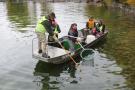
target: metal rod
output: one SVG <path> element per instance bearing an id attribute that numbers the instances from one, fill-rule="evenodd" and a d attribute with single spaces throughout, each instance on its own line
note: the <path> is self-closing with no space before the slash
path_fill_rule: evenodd
<path id="1" fill-rule="evenodd" d="M 32 39 L 32 57 L 34 53 L 33 51 L 35 50 L 33 50 L 34 46 L 33 44 L 35 39 L 38 39 L 36 38 L 38 37 Z"/>

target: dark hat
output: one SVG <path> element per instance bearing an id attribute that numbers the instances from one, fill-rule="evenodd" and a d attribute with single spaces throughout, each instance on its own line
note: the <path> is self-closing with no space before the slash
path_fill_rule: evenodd
<path id="1" fill-rule="evenodd" d="M 77 26 L 77 24 L 75 23 L 71 24 Z"/>
<path id="2" fill-rule="evenodd" d="M 56 18 L 55 14 L 56 13 L 52 12 L 50 14 L 51 17 Z"/>
<path id="3" fill-rule="evenodd" d="M 95 17 L 91 16 L 90 15 L 89 19 L 93 19 Z"/>

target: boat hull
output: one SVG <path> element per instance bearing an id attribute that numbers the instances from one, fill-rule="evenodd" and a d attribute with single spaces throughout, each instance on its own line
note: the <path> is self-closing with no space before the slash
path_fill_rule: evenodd
<path id="1" fill-rule="evenodd" d="M 45 58 L 40 55 L 36 53 L 33 53 L 32 57 L 33 55 L 33 58 L 46 62 L 46 63 L 59 64 L 70 61 L 71 60 L 68 54 L 66 53 L 62 55 L 56 56 L 58 57 L 49 58 Z M 91 48 L 96 44 L 105 38 L 108 33 L 108 31 L 105 31 L 104 34 L 103 34 L 98 37 L 93 41 L 85 45 L 82 46 L 85 48 Z M 82 51 L 82 48 L 77 49 L 75 52 L 72 53 L 70 51 L 69 54 L 76 60 L 77 57 L 77 61 L 78 60 L 80 56 L 80 52 Z M 63 48 L 57 43 L 52 43 L 48 45 L 54 47 L 61 49 Z M 62 51 L 57 52 L 59 53 Z M 61 39 L 62 38 L 58 39 L 61 40 Z"/>

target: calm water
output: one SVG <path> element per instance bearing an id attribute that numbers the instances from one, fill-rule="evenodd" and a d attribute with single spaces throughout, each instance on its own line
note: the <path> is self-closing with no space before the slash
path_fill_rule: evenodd
<path id="1" fill-rule="evenodd" d="M 108 9 L 104 7 L 94 6 L 84 3 L 75 3 L 71 2 L 65 3 L 48 3 L 29 0 L 31 1 L 12 2 L 7 0 L 6 2 L 0 2 L 0 62 L 0 90 L 84 90 L 134 90 L 135 88 L 135 61 L 134 63 L 135 57 L 135 28 L 134 24 L 135 22 L 135 18 L 130 15 L 125 14 L 118 10 Z M 82 63 L 80 67 L 76 70 L 72 65 L 72 63 L 68 63 L 60 65 L 52 65 L 41 62 L 32 58 L 31 47 L 31 42 L 32 38 L 36 37 L 34 30 L 36 23 L 40 16 L 44 15 L 50 11 L 54 11 L 57 17 L 57 21 L 59 24 L 62 31 L 61 36 L 66 35 L 70 26 L 70 24 L 76 22 L 78 25 L 78 29 L 85 27 L 85 23 L 91 14 L 96 18 L 102 18 L 106 24 L 106 28 L 108 28 L 109 32 L 107 39 L 103 42 L 97 45 L 94 50 L 95 54 L 94 59 L 94 67 L 90 66 L 90 61 L 86 61 Z"/>

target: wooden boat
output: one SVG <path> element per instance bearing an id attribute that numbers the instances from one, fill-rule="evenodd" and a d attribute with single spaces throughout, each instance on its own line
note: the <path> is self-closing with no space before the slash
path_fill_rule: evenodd
<path id="1" fill-rule="evenodd" d="M 70 59 L 68 55 L 65 51 L 59 44 L 58 42 L 48 42 L 48 52 L 47 52 L 50 57 L 51 58 L 47 58 L 41 57 L 43 56 L 36 51 L 38 50 L 34 50 L 33 44 L 34 40 L 33 38 L 32 45 L 32 54 L 33 58 L 46 62 L 46 63 L 59 64 L 69 61 Z M 95 38 L 96 39 L 87 44 L 82 43 L 84 44 L 82 44 L 84 48 L 90 48 L 100 41 L 105 38 L 108 33 L 108 32 L 106 29 L 105 32 L 100 35 L 99 36 Z M 80 56 L 80 53 L 82 49 L 81 47 L 77 49 L 73 52 L 69 50 L 66 51 L 76 60 L 77 57 Z M 69 36 L 65 36 L 61 38 L 59 38 L 59 40 L 64 47 L 63 41 L 66 39 L 68 39 Z M 80 35 L 83 35 L 81 30 L 80 32 L 79 30 Z M 86 38 L 85 36 L 84 38 Z"/>

